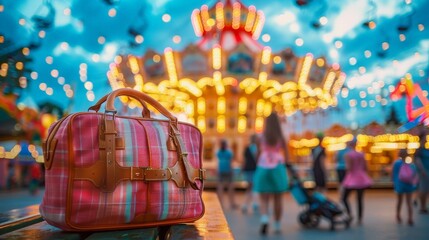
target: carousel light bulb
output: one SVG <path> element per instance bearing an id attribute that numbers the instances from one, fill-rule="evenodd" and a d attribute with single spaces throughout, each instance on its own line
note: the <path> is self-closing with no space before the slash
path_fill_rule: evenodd
<path id="1" fill-rule="evenodd" d="M 40 83 L 39 86 L 39 88 L 41 91 L 45 91 L 47 88 L 47 84 L 45 83 Z"/>
<path id="2" fill-rule="evenodd" d="M 350 59 L 349 57 L 349 64 L 353 66 L 357 63 L 357 61 L 355 57 L 351 57 Z"/>
<path id="3" fill-rule="evenodd" d="M 31 71 L 30 77 L 34 80 L 36 80 L 38 77 L 38 73 L 34 71 L 32 73 Z"/>
<path id="4" fill-rule="evenodd" d="M 371 51 L 367 50 L 364 52 L 364 54 L 366 58 L 370 58 L 372 54 Z"/>
<path id="5" fill-rule="evenodd" d="M 109 8 L 108 15 L 110 17 L 115 17 L 117 13 L 117 12 L 115 8 L 111 8 L 110 10 Z"/>
<path id="6" fill-rule="evenodd" d="M 16 62 L 15 66 L 17 70 L 22 70 L 24 66 L 25 65 L 21 62 Z"/>
<path id="7" fill-rule="evenodd" d="M 53 69 L 53 71 L 52 69 L 50 73 L 53 78 L 57 78 L 59 74 L 59 71 L 57 69 Z"/>
<path id="8" fill-rule="evenodd" d="M 26 24 L 26 20 L 24 18 L 20 18 L 22 19 L 19 19 L 18 23 L 20 24 L 18 25 L 24 26 Z"/>
<path id="9" fill-rule="evenodd" d="M 69 44 L 67 42 L 63 42 L 60 44 L 60 48 L 65 51 L 67 51 L 69 47 Z"/>
<path id="10" fill-rule="evenodd" d="M 406 40 L 406 36 L 404 34 L 400 34 L 399 37 L 400 41 L 402 41 L 402 42 Z"/>
<path id="11" fill-rule="evenodd" d="M 173 42 L 177 44 L 181 42 L 181 37 L 177 35 L 176 34 L 173 38 Z"/>
<path id="12" fill-rule="evenodd" d="M 338 40 L 334 42 L 335 47 L 339 49 L 342 48 L 343 44 L 342 41 Z"/>
<path id="13" fill-rule="evenodd" d="M 94 62 L 99 62 L 100 58 L 100 55 L 98 54 L 93 54 L 91 58 Z"/>
<path id="14" fill-rule="evenodd" d="M 295 44 L 298 46 L 303 46 L 304 42 L 305 41 L 301 38 L 297 38 L 295 41 Z"/>
<path id="15" fill-rule="evenodd" d="M 135 42 L 139 44 L 143 43 L 144 39 L 145 38 L 141 35 L 139 34 L 135 36 Z"/>
<path id="16" fill-rule="evenodd" d="M 41 38 L 45 38 L 46 34 L 46 32 L 44 30 L 40 30 L 42 31 L 39 31 L 38 36 Z"/>
<path id="17" fill-rule="evenodd" d="M 268 34 L 263 34 L 262 37 L 262 41 L 265 42 L 269 42 L 270 40 L 270 35 Z"/>
<path id="18" fill-rule="evenodd" d="M 46 92 L 46 94 L 50 96 L 53 95 L 53 90 L 50 86 L 49 88 L 47 88 L 45 92 Z"/>
<path id="19" fill-rule="evenodd" d="M 58 77 L 57 82 L 59 83 L 57 84 L 63 85 L 65 82 L 65 78 L 63 77 Z"/>
<path id="20" fill-rule="evenodd" d="M 69 8 L 64 8 L 63 13 L 65 16 L 70 16 L 71 14 L 71 9 Z"/>
<path id="21" fill-rule="evenodd" d="M 327 24 L 328 22 L 328 18 L 324 16 L 322 16 L 319 20 L 320 24 L 323 26 Z"/>
<path id="22" fill-rule="evenodd" d="M 48 64 L 52 64 L 53 62 L 53 58 L 50 56 L 49 56 L 45 58 L 46 63 Z"/>
<path id="23" fill-rule="evenodd" d="M 166 23 L 170 22 L 171 20 L 171 16 L 168 14 L 163 14 L 162 17 L 162 21 Z"/>
<path id="24" fill-rule="evenodd" d="M 387 50 L 389 49 L 389 43 L 387 42 L 383 42 L 382 45 L 382 49 L 386 51 Z"/>
<path id="25" fill-rule="evenodd" d="M 419 31 L 423 31 L 424 29 L 424 25 L 422 24 L 418 24 L 418 29 Z"/>
<path id="26" fill-rule="evenodd" d="M 100 44 L 104 44 L 105 42 L 105 37 L 103 36 L 99 36 L 97 40 L 98 43 Z"/>
<path id="27" fill-rule="evenodd" d="M 28 47 L 24 47 L 22 50 L 23 55 L 28 56 L 30 53 L 30 49 Z"/>

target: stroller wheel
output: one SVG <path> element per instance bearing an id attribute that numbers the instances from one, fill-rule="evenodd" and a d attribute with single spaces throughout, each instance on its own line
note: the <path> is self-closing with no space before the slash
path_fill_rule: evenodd
<path id="1" fill-rule="evenodd" d="M 316 215 L 310 213 L 306 211 L 301 213 L 300 213 L 298 217 L 300 223 L 304 226 L 309 228 L 313 228 L 318 226 L 320 221 L 320 218 Z"/>

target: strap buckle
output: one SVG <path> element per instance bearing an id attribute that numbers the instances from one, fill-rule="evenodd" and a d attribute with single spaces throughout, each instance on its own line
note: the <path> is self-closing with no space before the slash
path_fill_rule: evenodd
<path id="1" fill-rule="evenodd" d="M 206 178 L 206 169 L 199 169 L 199 179 L 201 180 L 205 180 Z"/>

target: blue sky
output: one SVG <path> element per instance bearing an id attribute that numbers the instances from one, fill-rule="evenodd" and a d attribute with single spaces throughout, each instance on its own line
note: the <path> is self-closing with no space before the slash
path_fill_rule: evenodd
<path id="1" fill-rule="evenodd" d="M 325 56 L 329 63 L 339 63 L 343 71 L 347 74 L 346 85 L 349 91 L 348 95 L 339 96 L 339 107 L 328 111 L 332 121 L 342 123 L 348 126 L 362 126 L 372 120 L 383 122 L 391 106 L 395 107 L 400 114 L 401 121 L 405 121 L 403 100 L 395 103 L 388 100 L 383 103 L 379 100 L 387 96 L 389 85 L 394 84 L 408 72 L 412 74 L 414 81 L 420 83 L 424 89 L 428 89 L 429 18 L 425 17 L 429 9 L 429 0 L 376 0 L 312 1 L 306 6 L 298 7 L 293 0 L 286 1 L 244 0 L 241 2 L 248 6 L 253 5 L 264 12 L 266 20 L 261 34 L 265 41 L 259 39 L 259 43 L 271 47 L 274 52 L 290 47 L 300 56 L 310 52 L 316 57 Z M 199 41 L 193 32 L 190 16 L 193 10 L 199 8 L 204 4 L 211 6 L 217 1 L 181 1 L 93 0 L 89 1 L 77 0 L 51 0 L 55 10 L 55 19 L 54 26 L 45 30 L 45 36 L 41 40 L 41 46 L 30 53 L 33 60 L 30 67 L 33 71 L 23 95 L 29 95 L 38 103 L 46 101 L 54 102 L 65 108 L 70 106 L 72 112 L 84 111 L 98 99 L 111 90 L 106 77 L 106 73 L 115 56 L 121 54 L 143 55 L 148 48 L 162 53 L 167 46 L 179 51 L 187 45 Z M 22 47 L 29 44 L 39 33 L 32 21 L 32 16 L 44 13 L 43 0 L 7 0 L 0 3 L 3 7 L 0 13 L 0 33 L 13 42 L 13 47 Z M 143 41 L 138 45 L 128 31 L 130 27 L 142 30 Z M 366 28 L 361 23 L 372 18 L 377 26 L 373 29 Z M 318 21 L 322 16 L 326 24 L 317 29 L 312 26 L 313 22 Z M 70 98 L 65 95 L 69 88 L 74 89 L 74 98 Z M 400 24 L 408 26 L 406 31 L 397 31 Z M 349 107 L 352 99 L 356 100 L 357 107 Z M 298 38 L 304 42 L 302 46 L 295 45 Z M 179 36 L 181 40 L 177 43 L 173 42 L 174 36 Z M 382 46 L 383 41 L 388 44 L 383 51 Z M 134 42 L 137 46 L 131 46 L 129 42 Z"/>

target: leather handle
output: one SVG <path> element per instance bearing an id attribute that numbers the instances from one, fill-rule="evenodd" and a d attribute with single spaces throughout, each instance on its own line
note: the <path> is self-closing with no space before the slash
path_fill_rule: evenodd
<path id="1" fill-rule="evenodd" d="M 96 104 L 88 108 L 88 111 L 92 110 L 96 112 L 98 112 L 100 109 L 102 104 L 107 101 L 109 94 L 111 93 L 107 94 L 100 99 L 98 100 Z M 146 103 L 143 101 L 138 100 L 140 99 L 135 99 L 139 101 L 143 108 L 142 111 L 142 117 L 145 118 L 150 118 L 150 112 L 148 108 Z M 121 96 L 123 95 L 119 95 L 117 96 Z"/>
<path id="2" fill-rule="evenodd" d="M 145 102 L 149 104 L 159 111 L 161 114 L 168 118 L 171 122 L 177 126 L 177 118 L 170 113 L 169 111 L 153 98 L 146 94 L 132 89 L 126 88 L 122 88 L 114 91 L 107 97 L 107 102 L 105 108 L 106 112 L 116 112 L 116 110 L 114 106 L 114 101 L 116 97 L 121 96 L 128 96 L 136 99 L 140 101 L 141 102 Z"/>

